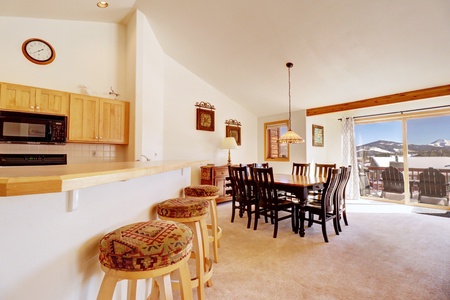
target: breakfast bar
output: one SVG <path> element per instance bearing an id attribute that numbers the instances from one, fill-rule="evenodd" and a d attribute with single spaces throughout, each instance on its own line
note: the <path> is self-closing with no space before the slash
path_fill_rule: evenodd
<path id="1" fill-rule="evenodd" d="M 198 174 L 191 174 L 207 161 L 137 161 L 88 164 L 75 164 L 48 166 L 0 167 L 0 235 L 3 239 L 0 254 L 4 261 L 0 275 L 0 299 L 25 299 L 30 295 L 30 291 L 39 291 L 39 297 L 43 299 L 96 299 L 103 274 L 98 263 L 98 244 L 102 236 L 113 229 L 128 224 L 157 218 L 154 209 L 156 204 L 167 199 L 179 197 L 184 187 L 192 184 L 191 178 L 196 178 Z M 127 286 L 118 285 L 119 291 Z M 71 198 L 76 194 L 76 200 Z"/>

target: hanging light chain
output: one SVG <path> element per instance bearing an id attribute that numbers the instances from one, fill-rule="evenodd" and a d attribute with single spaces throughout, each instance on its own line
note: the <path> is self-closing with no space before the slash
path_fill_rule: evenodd
<path id="1" fill-rule="evenodd" d="M 289 102 L 289 117 L 288 115 L 289 123 L 289 127 L 288 129 L 290 132 L 291 128 L 291 85 L 290 74 L 290 70 L 293 66 L 294 65 L 290 62 L 289 61 L 286 65 L 288 69 L 288 84 Z"/>

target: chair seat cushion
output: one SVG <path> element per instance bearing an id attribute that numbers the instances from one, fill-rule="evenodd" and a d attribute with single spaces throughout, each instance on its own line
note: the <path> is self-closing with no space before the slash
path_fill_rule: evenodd
<path id="1" fill-rule="evenodd" d="M 198 197 L 208 197 L 215 196 L 219 192 L 219 188 L 217 186 L 211 185 L 196 185 L 194 186 L 189 186 L 184 189 L 185 196 Z"/>
<path id="2" fill-rule="evenodd" d="M 181 223 L 163 220 L 152 220 L 154 221 L 136 223 L 124 226 L 113 231 L 107 234 L 100 240 L 99 251 L 99 259 L 101 264 L 108 268 L 124 271 L 143 271 L 152 270 L 165 267 L 178 262 L 191 253 L 193 234 L 189 227 Z"/>
<path id="3" fill-rule="evenodd" d="M 208 214 L 209 210 L 209 201 L 204 199 L 194 198 L 176 198 L 172 199 L 166 200 L 157 204 L 157 215 L 168 218 L 189 218 L 202 216 Z"/>

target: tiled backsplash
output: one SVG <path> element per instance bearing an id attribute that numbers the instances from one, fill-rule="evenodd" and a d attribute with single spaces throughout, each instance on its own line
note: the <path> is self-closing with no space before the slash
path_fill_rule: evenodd
<path id="1" fill-rule="evenodd" d="M 24 144 L 0 144 L 0 153 L 5 154 L 15 153 L 26 154 L 67 154 L 67 160 L 68 164 L 90 163 L 97 162 L 104 162 L 125 161 L 125 146 L 121 145 L 93 144 L 84 144 L 68 143 L 64 145 L 50 145 L 44 144 L 40 145 Z"/>

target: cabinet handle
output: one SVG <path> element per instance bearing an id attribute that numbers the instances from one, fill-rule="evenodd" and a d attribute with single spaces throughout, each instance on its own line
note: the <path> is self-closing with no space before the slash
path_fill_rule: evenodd
<path id="1" fill-rule="evenodd" d="M 31 105 L 30 108 L 33 109 L 34 109 L 34 106 Z"/>
<path id="2" fill-rule="evenodd" d="M 36 106 L 36 109 L 39 110 L 41 108 L 38 106 Z"/>
<path id="3" fill-rule="evenodd" d="M 99 138 L 100 139 L 102 139 L 101 135 Z"/>

